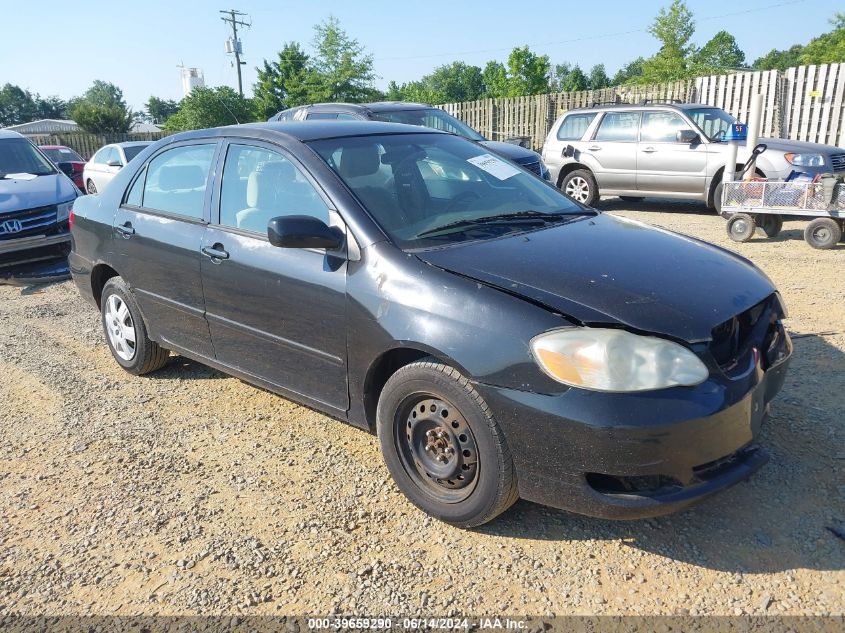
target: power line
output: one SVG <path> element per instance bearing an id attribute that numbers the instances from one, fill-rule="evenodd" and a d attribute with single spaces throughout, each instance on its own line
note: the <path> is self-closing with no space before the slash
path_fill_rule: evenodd
<path id="1" fill-rule="evenodd" d="M 233 52 L 235 57 L 235 63 L 237 70 L 239 95 L 243 96 L 241 66 L 247 62 L 241 62 L 240 55 L 242 51 L 240 40 L 238 38 L 237 27 L 242 26 L 247 28 L 251 27 L 251 23 L 246 22 L 239 19 L 242 16 L 248 15 L 235 9 L 218 11 L 226 15 L 221 16 L 221 20 L 231 25 L 233 33 L 231 51 L 227 48 L 227 52 Z"/>
<path id="2" fill-rule="evenodd" d="M 395 61 L 447 57 L 452 56 L 457 57 L 465 55 L 509 51 L 510 47 L 464 51 L 432 54 L 400 57 L 386 57 L 374 59 L 374 61 Z M 648 27 L 623 31 L 589 36 L 583 36 L 567 40 L 530 44 L 528 46 L 536 47 L 549 46 L 616 37 L 637 33 L 648 32 Z M 808 0 L 788 0 L 786 1 L 759 7 L 700 18 L 696 21 L 707 21 L 748 14 L 786 6 L 800 4 Z"/>

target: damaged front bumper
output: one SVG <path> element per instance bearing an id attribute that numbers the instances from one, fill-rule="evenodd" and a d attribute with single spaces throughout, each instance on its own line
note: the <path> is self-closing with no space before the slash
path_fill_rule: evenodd
<path id="1" fill-rule="evenodd" d="M 14 285 L 28 285 L 63 280 L 70 276 L 67 260 L 71 242 L 70 232 L 65 228 L 57 233 L 46 236 L 41 235 L 0 241 L 0 283 Z"/>

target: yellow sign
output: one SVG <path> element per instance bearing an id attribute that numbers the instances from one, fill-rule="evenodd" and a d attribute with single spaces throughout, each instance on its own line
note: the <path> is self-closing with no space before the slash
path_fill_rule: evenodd
<path id="1" fill-rule="evenodd" d="M 810 92 L 810 96 L 812 97 L 816 97 L 820 96 L 820 92 L 817 90 L 815 90 Z"/>

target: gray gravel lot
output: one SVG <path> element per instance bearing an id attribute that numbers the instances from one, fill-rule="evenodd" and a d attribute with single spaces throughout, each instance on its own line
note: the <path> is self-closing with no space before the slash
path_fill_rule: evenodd
<path id="1" fill-rule="evenodd" d="M 750 480 L 682 514 L 635 522 L 613 522 L 586 518 L 521 502 L 495 522 L 476 531 L 461 531 L 428 518 L 406 501 L 392 484 L 372 436 L 188 360 L 175 356 L 161 372 L 143 378 L 130 377 L 109 357 L 96 312 L 79 298 L 71 282 L 31 289 L 0 288 L 0 614 L 323 614 L 334 612 L 405 615 L 420 614 L 845 614 L 845 542 L 827 528 L 845 529 L 845 243 L 829 252 L 812 251 L 799 237 L 804 224 L 789 223 L 779 238 L 734 245 L 725 235 L 724 222 L 697 205 L 646 201 L 632 206 L 612 199 L 601 205 L 609 211 L 690 234 L 736 250 L 761 266 L 780 288 L 790 310 L 789 329 L 796 338 L 794 363 L 760 441 L 772 451 L 773 461 Z"/>

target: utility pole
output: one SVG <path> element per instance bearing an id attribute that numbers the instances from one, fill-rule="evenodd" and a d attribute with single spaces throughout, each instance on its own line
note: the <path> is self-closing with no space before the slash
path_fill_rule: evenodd
<path id="1" fill-rule="evenodd" d="M 240 56 L 242 52 L 241 42 L 238 38 L 238 26 L 250 27 L 251 23 L 244 22 L 238 18 L 247 14 L 233 9 L 228 10 L 222 10 L 218 11 L 226 15 L 220 17 L 225 22 L 231 25 L 233 33 L 233 38 L 226 43 L 226 52 L 234 54 L 237 71 L 238 81 L 238 90 L 241 96 L 243 96 L 241 66 L 247 63 L 241 61 Z"/>

